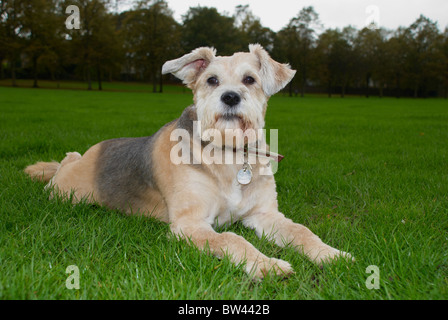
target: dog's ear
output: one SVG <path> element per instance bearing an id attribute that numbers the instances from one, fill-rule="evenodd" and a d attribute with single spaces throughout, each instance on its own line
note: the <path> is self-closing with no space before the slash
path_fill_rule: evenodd
<path id="1" fill-rule="evenodd" d="M 264 91 L 267 96 L 271 96 L 276 93 L 282 89 L 291 81 L 297 71 L 292 70 L 289 64 L 282 64 L 277 62 L 270 57 L 268 53 L 261 45 L 257 44 L 250 44 L 249 47 L 250 53 L 256 55 L 260 63 L 260 75 L 262 79 L 262 86 Z"/>
<path id="2" fill-rule="evenodd" d="M 183 56 L 177 59 L 172 60 L 165 62 L 162 68 L 162 74 L 172 73 L 174 75 L 178 78 L 183 81 L 183 83 L 190 87 L 196 79 L 200 73 L 206 69 L 210 63 L 216 56 L 216 51 L 214 48 L 206 47 L 202 47 L 194 50 L 190 53 Z"/>

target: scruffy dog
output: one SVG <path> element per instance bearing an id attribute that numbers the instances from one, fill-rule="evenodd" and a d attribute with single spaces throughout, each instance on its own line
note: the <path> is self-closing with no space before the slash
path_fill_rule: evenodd
<path id="1" fill-rule="evenodd" d="M 221 258 L 227 255 L 234 264 L 244 263 L 246 272 L 256 278 L 262 278 L 270 272 L 279 276 L 294 273 L 289 262 L 267 257 L 242 237 L 230 232 L 217 233 L 212 227 L 240 220 L 244 225 L 255 230 L 258 236 L 265 236 L 280 246 L 290 245 L 318 264 L 341 256 L 350 257 L 349 254 L 328 246 L 307 228 L 290 220 L 278 211 L 276 187 L 269 163 L 258 161 L 250 165 L 238 163 L 195 161 L 205 149 L 213 145 L 216 151 L 221 149 L 235 153 L 247 144 L 265 145 L 260 137 L 250 138 L 248 134 L 242 144 L 236 137 L 231 139 L 207 139 L 203 133 L 195 136 L 194 123 L 204 131 L 211 129 L 224 136 L 229 129 L 242 133 L 263 128 L 268 99 L 290 82 L 296 72 L 287 65 L 275 62 L 259 44 L 249 46 L 250 52 L 221 57 L 215 55 L 215 50 L 207 47 L 199 48 L 180 58 L 165 63 L 162 70 L 164 74 L 171 73 L 183 81 L 194 93 L 194 105 L 185 109 L 180 118 L 167 124 L 152 136 L 140 138 L 122 138 L 100 142 L 92 147 L 82 156 L 76 152 L 70 153 L 60 162 L 39 162 L 26 168 L 25 172 L 35 179 L 48 182 L 48 187 L 62 195 L 71 195 L 72 201 L 86 200 L 122 210 L 128 213 L 139 213 L 157 218 L 170 224 L 171 231 L 178 237 L 188 239 L 199 248 L 208 251 Z M 181 147 L 190 146 L 199 141 L 189 154 L 178 148 L 181 142 L 172 139 L 172 134 L 177 130 L 188 132 L 192 138 Z M 173 161 L 173 150 L 181 151 L 192 163 Z"/>

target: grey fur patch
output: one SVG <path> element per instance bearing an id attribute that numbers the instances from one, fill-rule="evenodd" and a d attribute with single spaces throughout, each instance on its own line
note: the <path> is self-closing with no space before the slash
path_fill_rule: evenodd
<path id="1" fill-rule="evenodd" d="M 181 116 L 178 120 L 177 127 L 180 128 L 187 130 L 192 137 L 193 133 L 193 122 L 198 120 L 196 111 L 196 107 L 192 105 L 192 106 L 187 107 L 183 112 Z"/>
<path id="2" fill-rule="evenodd" d="M 129 209 L 132 204 L 138 201 L 149 188 L 154 188 L 154 182 L 152 164 L 152 152 L 156 134 L 150 137 L 136 138 L 123 138 L 108 140 L 101 143 L 101 149 L 100 154 L 97 160 L 97 186 L 99 197 L 104 204 L 114 209 L 116 208 L 124 210 Z"/>
<path id="3" fill-rule="evenodd" d="M 196 108 L 193 105 L 184 110 L 180 118 L 168 123 L 152 136 L 139 138 L 122 138 L 107 140 L 101 143 L 101 148 L 97 162 L 97 185 L 98 195 L 101 202 L 111 208 L 116 209 L 128 210 L 134 203 L 138 203 L 148 189 L 157 189 L 157 184 L 155 180 L 153 168 L 153 154 L 154 143 L 163 130 L 174 122 L 177 122 L 176 127 L 186 129 L 192 137 L 193 131 L 193 121 L 197 120 Z M 202 165 L 194 164 L 189 165 L 202 171 L 204 169 Z M 154 154 L 154 159 L 158 156 Z"/>
<path id="4" fill-rule="evenodd" d="M 191 150 L 193 150 L 193 127 L 194 121 L 198 121 L 197 113 L 196 111 L 196 107 L 193 105 L 186 108 L 183 112 L 177 123 L 177 128 L 184 129 L 188 131 L 190 138 L 190 162 L 188 165 L 196 169 L 201 170 L 205 170 L 205 167 L 201 164 L 193 164 L 193 155 Z M 201 140 L 201 148 L 205 147 L 209 142 L 205 142 Z"/>

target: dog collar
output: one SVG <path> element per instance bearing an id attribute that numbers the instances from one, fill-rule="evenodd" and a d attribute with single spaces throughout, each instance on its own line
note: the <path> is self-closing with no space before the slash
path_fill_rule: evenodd
<path id="1" fill-rule="evenodd" d="M 284 156 L 283 155 L 261 149 L 256 148 L 252 147 L 248 147 L 246 144 L 244 147 L 244 153 L 247 154 L 253 154 L 257 156 L 257 157 L 261 157 L 268 158 L 277 162 L 281 162 L 284 158 Z"/>
<path id="2" fill-rule="evenodd" d="M 233 152 L 237 152 L 242 151 L 244 152 L 244 156 L 246 156 L 250 154 L 256 155 L 258 157 L 268 158 L 272 160 L 277 162 L 281 162 L 284 158 L 284 156 L 280 154 L 269 151 L 263 150 L 265 149 L 260 149 L 252 147 L 248 147 L 248 145 L 246 145 L 241 149 L 233 148 Z"/>

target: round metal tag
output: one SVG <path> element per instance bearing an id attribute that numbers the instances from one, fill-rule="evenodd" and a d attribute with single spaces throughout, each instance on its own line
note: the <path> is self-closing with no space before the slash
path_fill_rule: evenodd
<path id="1" fill-rule="evenodd" d="M 244 169 L 239 170 L 237 174 L 237 180 L 240 184 L 245 185 L 249 184 L 251 182 L 252 178 L 252 174 L 251 170 L 247 168 L 242 168 Z"/>

